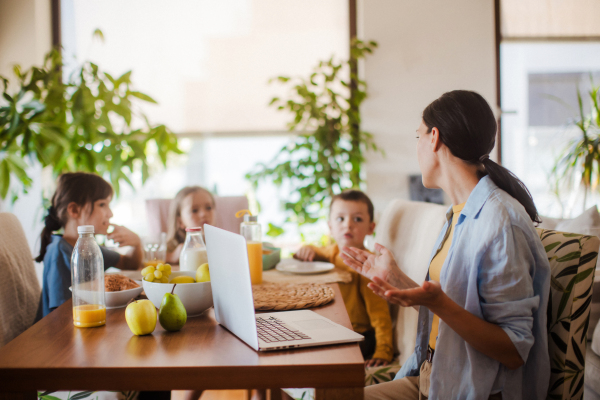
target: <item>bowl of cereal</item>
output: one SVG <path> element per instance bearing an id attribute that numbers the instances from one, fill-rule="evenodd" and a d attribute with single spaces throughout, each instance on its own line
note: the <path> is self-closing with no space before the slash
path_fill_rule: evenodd
<path id="1" fill-rule="evenodd" d="M 140 281 L 139 283 L 128 277 L 122 274 L 105 274 L 105 304 L 107 309 L 118 308 L 125 307 L 130 300 L 138 296 L 142 292 L 143 288 Z"/>
<path id="2" fill-rule="evenodd" d="M 106 309 L 112 309 L 126 307 L 129 301 L 140 295 L 143 289 L 140 281 L 135 281 L 132 279 L 121 274 L 113 273 L 105 274 L 105 303 Z M 89 303 L 93 303 L 95 297 L 95 292 L 80 290 L 79 295 L 82 300 Z M 72 291 L 72 286 L 68 289 Z"/>

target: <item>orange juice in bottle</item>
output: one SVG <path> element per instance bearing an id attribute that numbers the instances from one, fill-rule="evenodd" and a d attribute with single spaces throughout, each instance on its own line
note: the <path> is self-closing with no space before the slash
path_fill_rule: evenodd
<path id="1" fill-rule="evenodd" d="M 242 210 L 236 213 L 236 217 L 244 216 L 244 219 L 240 226 L 240 234 L 246 239 L 248 251 L 248 256 L 251 280 L 252 284 L 258 284 L 262 283 L 262 273 L 263 269 L 262 254 L 262 248 L 261 227 L 257 221 L 257 216 L 252 215 L 249 210 Z"/>
<path id="2" fill-rule="evenodd" d="M 106 309 L 103 305 L 93 304 L 86 304 L 73 307 L 73 315 L 74 325 L 78 327 L 92 327 L 101 326 L 105 324 L 106 318 Z"/>
<path id="3" fill-rule="evenodd" d="M 262 257 L 262 242 L 247 242 L 248 253 L 248 257 L 250 269 L 250 273 L 252 284 L 258 284 L 262 283 L 263 260 Z"/>
<path id="4" fill-rule="evenodd" d="M 76 327 L 84 328 L 101 326 L 105 324 L 106 318 L 106 312 L 104 294 L 104 261 L 99 247 L 94 238 L 94 225 L 86 225 L 84 226 L 78 226 L 79 237 L 73 250 L 71 261 L 72 295 L 73 309 L 73 322 Z"/>

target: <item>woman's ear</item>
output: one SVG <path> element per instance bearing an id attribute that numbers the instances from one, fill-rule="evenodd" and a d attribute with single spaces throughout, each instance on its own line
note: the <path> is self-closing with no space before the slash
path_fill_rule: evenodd
<path id="1" fill-rule="evenodd" d="M 434 127 L 433 127 L 431 131 L 432 136 L 431 137 L 431 143 L 433 152 L 435 152 L 439 151 L 442 145 L 442 141 L 441 141 L 438 128 Z"/>
<path id="2" fill-rule="evenodd" d="M 70 202 L 67 207 L 67 211 L 69 218 L 76 219 L 78 219 L 81 215 L 82 209 L 83 208 L 74 202 Z"/>

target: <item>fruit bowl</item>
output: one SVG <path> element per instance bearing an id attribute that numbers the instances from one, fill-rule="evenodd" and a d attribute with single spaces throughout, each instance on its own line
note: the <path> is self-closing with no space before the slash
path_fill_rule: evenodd
<path id="1" fill-rule="evenodd" d="M 198 316 L 208 309 L 213 306 L 213 300 L 211 286 L 210 282 L 202 282 L 198 283 L 191 283 L 179 284 L 175 287 L 174 294 L 177 294 L 185 307 L 188 317 Z M 161 303 L 165 293 L 170 293 L 174 284 L 170 283 L 163 283 L 149 282 L 143 279 L 143 288 L 147 297 L 154 305 L 159 310 Z M 171 279 L 180 276 L 189 276 L 195 279 L 196 272 L 186 271 L 173 272 L 168 278 Z"/>

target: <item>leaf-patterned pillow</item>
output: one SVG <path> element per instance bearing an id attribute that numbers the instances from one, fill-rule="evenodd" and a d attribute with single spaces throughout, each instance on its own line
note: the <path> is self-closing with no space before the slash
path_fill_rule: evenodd
<path id="1" fill-rule="evenodd" d="M 579 399 L 583 398 L 584 373 L 587 333 L 589 326 L 590 307 L 595 267 L 600 245 L 600 239 L 593 236 L 537 229 L 549 260 L 551 271 L 551 287 L 547 313 L 548 329 L 548 342 L 551 365 L 551 376 L 548 399 Z"/>
<path id="2" fill-rule="evenodd" d="M 365 369 L 365 386 L 369 386 L 375 384 L 392 381 L 400 369 L 401 367 L 398 363 L 397 359 L 391 362 L 393 363 L 384 366 L 374 367 L 370 367 Z"/>

